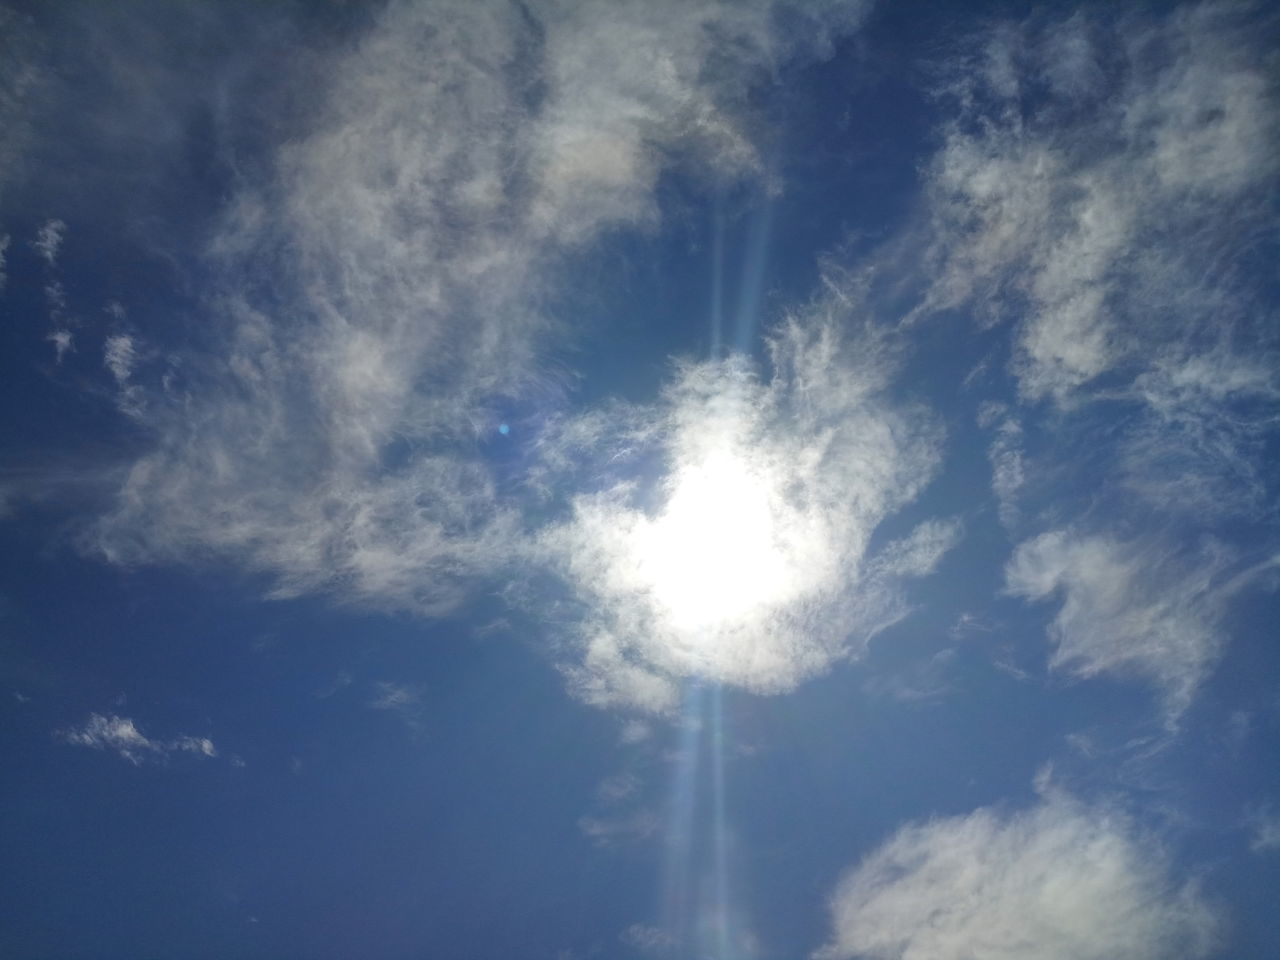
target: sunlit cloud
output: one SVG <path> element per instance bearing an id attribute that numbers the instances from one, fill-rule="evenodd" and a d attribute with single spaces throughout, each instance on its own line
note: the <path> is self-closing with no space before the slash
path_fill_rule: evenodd
<path id="1" fill-rule="evenodd" d="M 1218 945 L 1222 920 L 1193 882 L 1176 882 L 1161 846 L 1116 811 L 1086 806 L 1064 796 L 1049 796 L 1030 810 L 1010 815 L 984 808 L 971 814 L 904 826 L 865 859 L 839 883 L 831 901 L 833 937 L 814 957 L 818 960 L 851 960 L 858 956 L 887 960 L 1155 960 L 1172 956 L 1191 958 L 1206 957 Z"/>
<path id="2" fill-rule="evenodd" d="M 573 500 L 571 521 L 543 533 L 541 546 L 581 599 L 581 664 L 565 667 L 575 688 L 587 700 L 664 711 L 674 706 L 676 678 L 697 677 L 765 692 L 782 692 L 863 649 L 869 637 L 906 614 L 900 578 L 928 574 L 959 535 L 954 523 L 930 522 L 875 554 L 869 545 L 879 523 L 915 497 L 930 480 L 940 455 L 941 431 L 923 410 L 893 405 L 885 396 L 887 371 L 894 365 L 894 350 L 870 329 L 862 338 L 841 332 L 834 302 L 792 318 L 773 340 L 771 377 L 765 380 L 743 359 L 679 365 L 659 404 L 647 411 L 627 410 L 624 423 L 588 415 L 602 446 L 615 445 L 641 436 L 661 462 L 659 479 L 646 487 L 629 478 Z"/>

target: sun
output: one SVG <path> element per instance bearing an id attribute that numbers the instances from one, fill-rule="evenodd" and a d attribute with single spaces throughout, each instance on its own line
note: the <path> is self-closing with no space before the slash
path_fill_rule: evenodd
<path id="1" fill-rule="evenodd" d="M 658 515 L 641 523 L 633 534 L 637 579 L 675 628 L 691 631 L 725 625 L 741 620 L 782 597 L 788 587 L 787 564 L 779 542 L 778 504 L 773 485 L 742 456 L 726 450 L 708 454 L 701 462 L 679 468 L 671 483 L 671 494 Z"/>

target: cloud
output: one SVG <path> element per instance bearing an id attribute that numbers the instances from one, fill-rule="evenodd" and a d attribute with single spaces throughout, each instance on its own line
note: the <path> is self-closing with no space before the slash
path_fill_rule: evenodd
<path id="1" fill-rule="evenodd" d="M 1234 516 L 1259 517 L 1274 506 L 1275 485 L 1266 469 L 1265 448 L 1280 410 L 1275 313 L 1267 292 L 1270 213 L 1280 171 L 1280 105 L 1265 42 L 1274 20 L 1259 4 L 1185 4 L 1165 18 L 1097 11 L 1002 25 L 961 43 L 967 53 L 939 65 L 936 93 L 951 112 L 940 151 L 924 168 L 923 226 L 901 238 L 906 250 L 922 251 L 920 285 L 928 291 L 912 317 L 962 308 L 984 324 L 1008 323 L 1013 337 L 1010 367 L 1024 409 L 990 422 L 996 431 L 989 454 L 1003 522 L 1011 526 L 1025 510 L 1012 499 L 1032 469 L 1061 476 L 1074 463 L 1092 485 L 1103 476 L 1110 496 L 1199 523 Z M 1024 413 L 1056 407 L 1058 442 L 1039 459 L 1050 459 L 1079 437 L 1080 451 L 1059 462 L 1037 463 L 1023 451 L 1023 438 L 1038 429 Z"/>
<path id="2" fill-rule="evenodd" d="M 0 292 L 3 292 L 7 284 L 7 253 L 11 240 L 9 234 L 0 234 Z"/>
<path id="3" fill-rule="evenodd" d="M 629 927 L 620 934 L 620 941 L 626 946 L 638 952 L 651 955 L 663 955 L 671 953 L 677 946 L 675 939 L 670 933 L 656 926 L 637 923 Z"/>
<path id="4" fill-rule="evenodd" d="M 1208 4 L 1186 7 L 1163 22 L 1121 18 L 1108 24 L 1081 13 L 1057 22 L 1010 25 L 987 36 L 950 73 L 942 91 L 960 110 L 929 173 L 939 278 L 933 293 L 938 305 L 970 302 L 994 316 L 1020 314 L 1015 369 L 1025 396 L 1070 403 L 1073 392 L 1115 367 L 1163 357 L 1215 312 L 1227 290 L 1215 287 L 1215 273 L 1188 269 L 1203 256 L 1248 249 L 1260 220 L 1250 209 L 1277 172 L 1275 90 L 1239 5 Z"/>
<path id="5" fill-rule="evenodd" d="M 368 703 L 371 708 L 382 710 L 399 710 L 417 704 L 421 695 L 415 690 L 402 684 L 390 682 L 380 682 L 376 685 L 379 693 Z"/>
<path id="6" fill-rule="evenodd" d="M 1028 811 L 1007 815 L 985 808 L 971 814 L 904 826 L 841 880 L 831 900 L 833 937 L 814 957 L 828 960 L 859 957 L 892 960 L 1153 960 L 1206 957 L 1216 945 L 1221 921 L 1193 883 L 1174 882 L 1161 846 L 1112 809 L 1088 807 L 1061 796 L 1050 796 Z"/>
<path id="7" fill-rule="evenodd" d="M 114 334 L 107 337 L 104 344 L 104 366 L 110 371 L 117 385 L 117 407 L 128 416 L 140 419 L 145 415 L 145 395 L 141 386 L 130 381 L 138 360 L 137 338 L 124 334 Z"/>
<path id="8" fill-rule="evenodd" d="M 633 843 L 648 839 L 661 831 L 662 825 L 660 818 L 650 810 L 641 809 L 629 814 L 609 817 L 583 816 L 578 823 L 580 831 L 597 847 L 610 848 L 629 843 Z"/>
<path id="9" fill-rule="evenodd" d="M 215 758 L 218 754 L 211 740 L 183 735 L 164 741 L 154 740 L 144 736 L 131 719 L 114 715 L 106 716 L 94 713 L 82 727 L 60 731 L 56 736 L 65 743 L 114 752 L 134 765 L 139 765 L 148 759 L 161 760 L 171 752 L 187 752 Z"/>
<path id="10" fill-rule="evenodd" d="M 1280 852 L 1280 815 L 1268 804 L 1256 806 L 1249 810 L 1245 818 L 1245 825 L 1250 835 L 1250 850 L 1257 854 Z"/>
<path id="11" fill-rule="evenodd" d="M 1055 649 L 1049 664 L 1080 678 L 1106 674 L 1142 676 L 1159 686 L 1171 721 L 1184 710 L 1218 658 L 1226 639 L 1221 623 L 1227 599 L 1278 563 L 1275 557 L 1245 567 L 1226 546 L 1210 542 L 1197 552 L 1178 551 L 1152 539 L 1123 542 L 1110 536 L 1085 534 L 1071 530 L 1054 530 L 1019 544 L 1005 571 L 1008 592 L 1036 602 L 1060 595 L 1063 602 L 1049 628 L 1049 638 Z"/>
<path id="12" fill-rule="evenodd" d="M 552 390 L 537 362 L 561 331 L 545 307 L 585 245 L 610 230 L 651 226 L 659 216 L 654 191 L 661 172 L 675 163 L 706 177 L 752 176 L 759 166 L 747 119 L 749 89 L 787 57 L 819 54 L 830 35 L 855 23 L 860 5 L 671 3 L 388 4 L 360 38 L 332 52 L 314 114 L 266 165 L 249 165 L 210 245 L 220 292 L 209 300 L 216 345 L 206 356 L 188 355 L 167 391 L 142 397 L 153 448 L 130 467 L 113 506 L 84 537 L 87 546 L 119 564 L 222 557 L 275 575 L 277 596 L 323 590 L 344 599 L 433 614 L 456 605 L 473 582 L 510 560 L 519 525 L 515 508 L 500 498 L 483 447 L 497 425 L 496 406 Z"/>
<path id="13" fill-rule="evenodd" d="M 38 230 L 32 245 L 50 268 L 57 266 L 57 260 L 66 231 L 66 224 L 58 219 L 49 219 Z"/>
<path id="14" fill-rule="evenodd" d="M 599 800 L 606 805 L 618 803 L 632 797 L 640 789 L 640 780 L 633 774 L 625 772 L 608 777 L 598 785 L 596 793 Z"/>
<path id="15" fill-rule="evenodd" d="M 7 8 L 0 8 L 0 128 L 6 132 L 0 140 L 0 203 L 7 203 L 7 193 L 12 186 L 20 185 L 27 160 L 27 152 L 33 139 L 33 122 L 47 82 L 46 74 L 38 64 L 41 42 L 32 27 L 31 19 Z"/>
<path id="16" fill-rule="evenodd" d="M 104 349 L 104 364 L 114 377 L 118 384 L 123 385 L 129 380 L 136 360 L 135 348 L 132 338 L 126 335 L 112 335 L 106 339 Z"/>
<path id="17" fill-rule="evenodd" d="M 659 712 L 673 707 L 677 679 L 695 675 L 761 692 L 785 692 L 840 659 L 861 653 L 869 637 L 907 613 L 899 585 L 902 577 L 926 575 L 960 534 L 956 523 L 932 521 L 876 553 L 870 541 L 880 522 L 914 499 L 931 478 L 940 455 L 941 430 L 922 409 L 890 404 L 885 392 L 896 349 L 870 327 L 858 335 L 848 308 L 833 298 L 789 319 L 771 340 L 772 372 L 766 381 L 742 358 L 678 366 L 660 401 L 650 408 L 626 408 L 615 423 L 593 412 L 586 417 L 613 466 L 628 471 L 598 491 L 573 497 L 571 519 L 542 533 L 541 549 L 577 597 L 576 613 L 566 613 L 580 660 L 564 668 L 575 691 L 590 703 L 616 703 Z M 660 463 L 657 481 L 647 485 L 634 483 L 637 463 Z"/>
<path id="18" fill-rule="evenodd" d="M 73 344 L 73 335 L 70 331 L 63 329 L 59 329 L 48 335 L 45 339 L 54 345 L 55 353 L 55 362 L 61 364 L 65 354 L 74 349 Z"/>
<path id="19" fill-rule="evenodd" d="M 1020 519 L 1019 497 L 1026 482 L 1026 467 L 1022 443 L 1024 431 L 1021 424 L 1007 406 L 989 401 L 979 408 L 979 426 L 992 430 L 993 437 L 987 451 L 992 471 L 992 488 L 997 500 L 999 520 L 1008 529 L 1015 527 Z"/>
<path id="20" fill-rule="evenodd" d="M 420 733 L 423 727 L 422 720 L 421 690 L 413 686 L 395 682 L 383 681 L 375 684 L 376 694 L 368 703 L 369 708 L 394 713 L 400 717 L 409 729 L 415 733 Z"/>

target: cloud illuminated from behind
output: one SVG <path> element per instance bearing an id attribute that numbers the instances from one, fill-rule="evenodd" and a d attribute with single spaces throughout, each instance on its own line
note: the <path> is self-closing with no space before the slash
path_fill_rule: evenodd
<path id="1" fill-rule="evenodd" d="M 742 358 L 680 365 L 658 405 L 617 419 L 588 415 L 600 437 L 626 435 L 659 455 L 661 478 L 648 485 L 631 476 L 572 500 L 572 517 L 540 538 L 544 555 L 570 585 L 581 605 L 572 625 L 579 661 L 566 669 L 575 688 L 586 700 L 662 711 L 673 705 L 676 678 L 699 677 L 763 692 L 785 692 L 844 657 L 858 654 L 871 636 L 907 612 L 897 583 L 903 575 L 927 574 L 959 535 L 954 523 L 931 522 L 872 557 L 868 546 L 879 523 L 915 497 L 931 478 L 940 456 L 941 430 L 923 410 L 896 406 L 884 395 L 894 352 L 880 335 L 865 330 L 854 338 L 840 331 L 849 320 L 831 301 L 790 319 L 772 340 L 772 376 L 765 380 Z"/>

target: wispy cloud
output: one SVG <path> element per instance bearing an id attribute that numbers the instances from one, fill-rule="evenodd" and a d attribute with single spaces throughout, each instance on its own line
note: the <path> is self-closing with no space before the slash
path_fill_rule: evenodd
<path id="1" fill-rule="evenodd" d="M 147 760 L 161 760 L 170 753 L 177 752 L 193 753 L 208 757 L 216 757 L 218 753 L 210 739 L 182 735 L 166 740 L 151 739 L 144 735 L 131 719 L 114 715 L 106 716 L 94 713 L 83 726 L 59 731 L 56 736 L 64 743 L 113 752 L 134 765 L 139 765 Z"/>
<path id="2" fill-rule="evenodd" d="M 65 354 L 74 349 L 74 336 L 69 330 L 59 329 L 49 334 L 45 339 L 53 344 L 55 352 L 55 362 L 61 365 Z"/>
<path id="3" fill-rule="evenodd" d="M 1259 517 L 1274 507 L 1276 488 L 1265 467 L 1265 445 L 1280 416 L 1280 387 L 1274 307 L 1268 303 L 1263 256 L 1280 165 L 1277 88 L 1266 60 L 1267 15 L 1254 4 L 1184 4 L 1167 17 L 1080 11 L 1067 18 L 1042 17 L 974 34 L 963 55 L 939 65 L 937 94 L 953 110 L 942 148 L 926 167 L 920 229 L 902 240 L 913 250 L 924 249 L 920 285 L 929 292 L 912 316 L 963 308 L 985 324 L 1008 323 L 1012 337 L 1010 369 L 1023 404 L 1001 416 L 988 410 L 994 488 L 1004 522 L 1010 526 L 1039 505 L 1022 503 L 1030 474 L 1054 476 L 1054 493 L 1075 482 L 1103 487 L 1112 505 L 1163 512 L 1197 524 L 1233 516 Z M 1028 455 L 1025 436 L 1044 430 L 1054 440 Z"/>
<path id="4" fill-rule="evenodd" d="M 1280 850 L 1280 815 L 1271 804 L 1255 805 L 1245 816 L 1245 826 L 1249 834 L 1250 849 L 1255 853 L 1273 853 Z"/>
<path id="5" fill-rule="evenodd" d="M 122 334 L 109 336 L 105 342 L 104 351 L 104 364 L 114 377 L 118 384 L 123 385 L 128 381 L 132 373 L 136 357 L 134 344 L 131 337 Z"/>
<path id="6" fill-rule="evenodd" d="M 579 819 L 579 829 L 595 846 L 609 848 L 645 840 L 659 833 L 663 829 L 662 819 L 649 809 L 641 809 L 630 813 L 613 816 L 585 816 Z"/>
<path id="7" fill-rule="evenodd" d="M 971 814 L 905 826 L 852 870 L 839 884 L 830 902 L 834 929 L 831 941 L 813 955 L 821 960 L 867 957 L 900 960 L 1151 960 L 1173 956 L 1192 958 L 1207 956 L 1217 944 L 1221 920 L 1192 883 L 1175 882 L 1159 843 L 1115 811 L 1085 806 L 1063 796 L 1050 796 L 1028 811 L 1011 815 L 984 808 Z"/>
<path id="8" fill-rule="evenodd" d="M 45 222 L 38 230 L 32 245 L 50 269 L 57 265 L 58 256 L 65 236 L 66 224 L 62 221 L 55 218 Z"/>
<path id="9" fill-rule="evenodd" d="M 1000 520 L 1013 533 L 1033 523 L 1052 532 L 1022 543 L 1008 569 L 1011 591 L 1039 599 L 1061 590 L 1065 604 L 1051 628 L 1055 667 L 1079 676 L 1126 672 L 1144 675 L 1161 688 L 1169 719 L 1183 711 L 1227 640 L 1220 624 L 1238 572 L 1253 561 L 1214 541 L 1239 542 L 1224 523 L 1271 515 L 1278 490 L 1265 458 L 1280 418 L 1280 357 L 1261 259 L 1280 167 L 1280 103 L 1259 24 L 1273 22 L 1256 4 L 1184 4 L 1166 17 L 1090 10 L 1001 24 L 959 42 L 960 55 L 937 63 L 935 93 L 952 111 L 939 152 L 925 166 L 919 222 L 898 241 L 917 251 L 923 301 L 907 315 L 913 324 L 939 311 L 963 309 L 984 326 L 1008 328 L 1014 403 L 1002 393 L 979 407 L 979 424 L 992 432 L 988 453 Z M 1274 550 L 1274 537 L 1260 529 L 1258 553 Z M 1078 517 L 1090 533 L 1067 527 Z"/>
<path id="10" fill-rule="evenodd" d="M 0 201 L 7 201 L 9 190 L 20 184 L 29 159 L 28 155 L 47 80 L 47 73 L 39 62 L 42 43 L 29 18 L 7 7 L 0 9 L 0 128 L 6 132 L 0 140 Z"/>
<path id="11" fill-rule="evenodd" d="M 636 923 L 624 930 L 619 938 L 623 945 L 643 954 L 658 956 L 669 954 L 677 948 L 676 940 L 671 934 L 659 927 L 651 925 Z"/>
<path id="12" fill-rule="evenodd" d="M 815 50 L 858 18 L 859 4 L 810 10 L 765 3 L 389 4 L 359 41 L 334 54 L 313 124 L 277 152 L 272 179 L 246 177 L 211 247 L 224 273 L 223 294 L 210 305 L 225 336 L 210 356 L 189 356 L 166 394 L 145 397 L 155 447 L 133 465 L 113 507 L 85 541 L 120 563 L 220 554 L 276 575 L 279 595 L 324 589 L 340 597 L 430 613 L 452 607 L 473 580 L 509 560 L 518 525 L 514 511 L 498 497 L 482 448 L 497 426 L 495 405 L 541 390 L 537 359 L 557 326 L 542 308 L 579 250 L 606 231 L 651 225 L 658 216 L 654 190 L 662 170 L 675 162 L 720 179 L 754 175 L 760 164 L 744 118 L 749 88 L 785 58 Z"/>
<path id="13" fill-rule="evenodd" d="M 1109 16 L 1106 24 L 1082 12 L 1064 20 L 1005 27 L 976 41 L 970 55 L 952 64 L 941 91 L 958 110 L 944 147 L 928 170 L 934 233 L 934 305 L 974 304 L 993 318 L 1024 316 L 1018 327 L 1015 369 L 1025 396 L 1072 403 L 1074 392 L 1112 369 L 1175 358 L 1188 339 L 1225 307 L 1236 313 L 1241 305 L 1224 299 L 1235 284 L 1222 259 L 1230 251 L 1247 252 L 1263 222 L 1253 205 L 1277 172 L 1275 93 L 1264 64 L 1265 50 L 1251 40 L 1237 4 L 1187 6 L 1164 22 Z"/>
<path id="14" fill-rule="evenodd" d="M 145 412 L 145 395 L 141 385 L 130 381 L 139 360 L 138 339 L 131 335 L 119 333 L 110 335 L 105 340 L 103 354 L 104 365 L 112 375 L 116 383 L 117 390 L 116 401 L 118 408 L 127 415 L 136 418 L 142 418 Z"/>
<path id="15" fill-rule="evenodd" d="M 417 733 L 422 731 L 422 692 L 418 687 L 398 682 L 383 681 L 375 684 L 375 694 L 368 702 L 368 706 L 373 709 L 393 713 L 400 717 L 410 730 Z"/>
<path id="16" fill-rule="evenodd" d="M 1012 594 L 1037 601 L 1060 596 L 1062 603 L 1048 630 L 1054 649 L 1051 666 L 1082 678 L 1101 674 L 1138 675 L 1154 682 L 1161 690 L 1170 720 L 1175 720 L 1192 700 L 1195 691 L 1217 660 L 1225 640 L 1221 620 L 1227 599 L 1277 562 L 1273 557 L 1251 566 L 1242 565 L 1228 547 L 1211 543 L 1198 552 L 1179 551 L 1155 539 L 1122 542 L 1105 535 L 1090 535 L 1071 530 L 1055 530 L 1020 544 L 1006 570 L 1007 588 Z"/>

